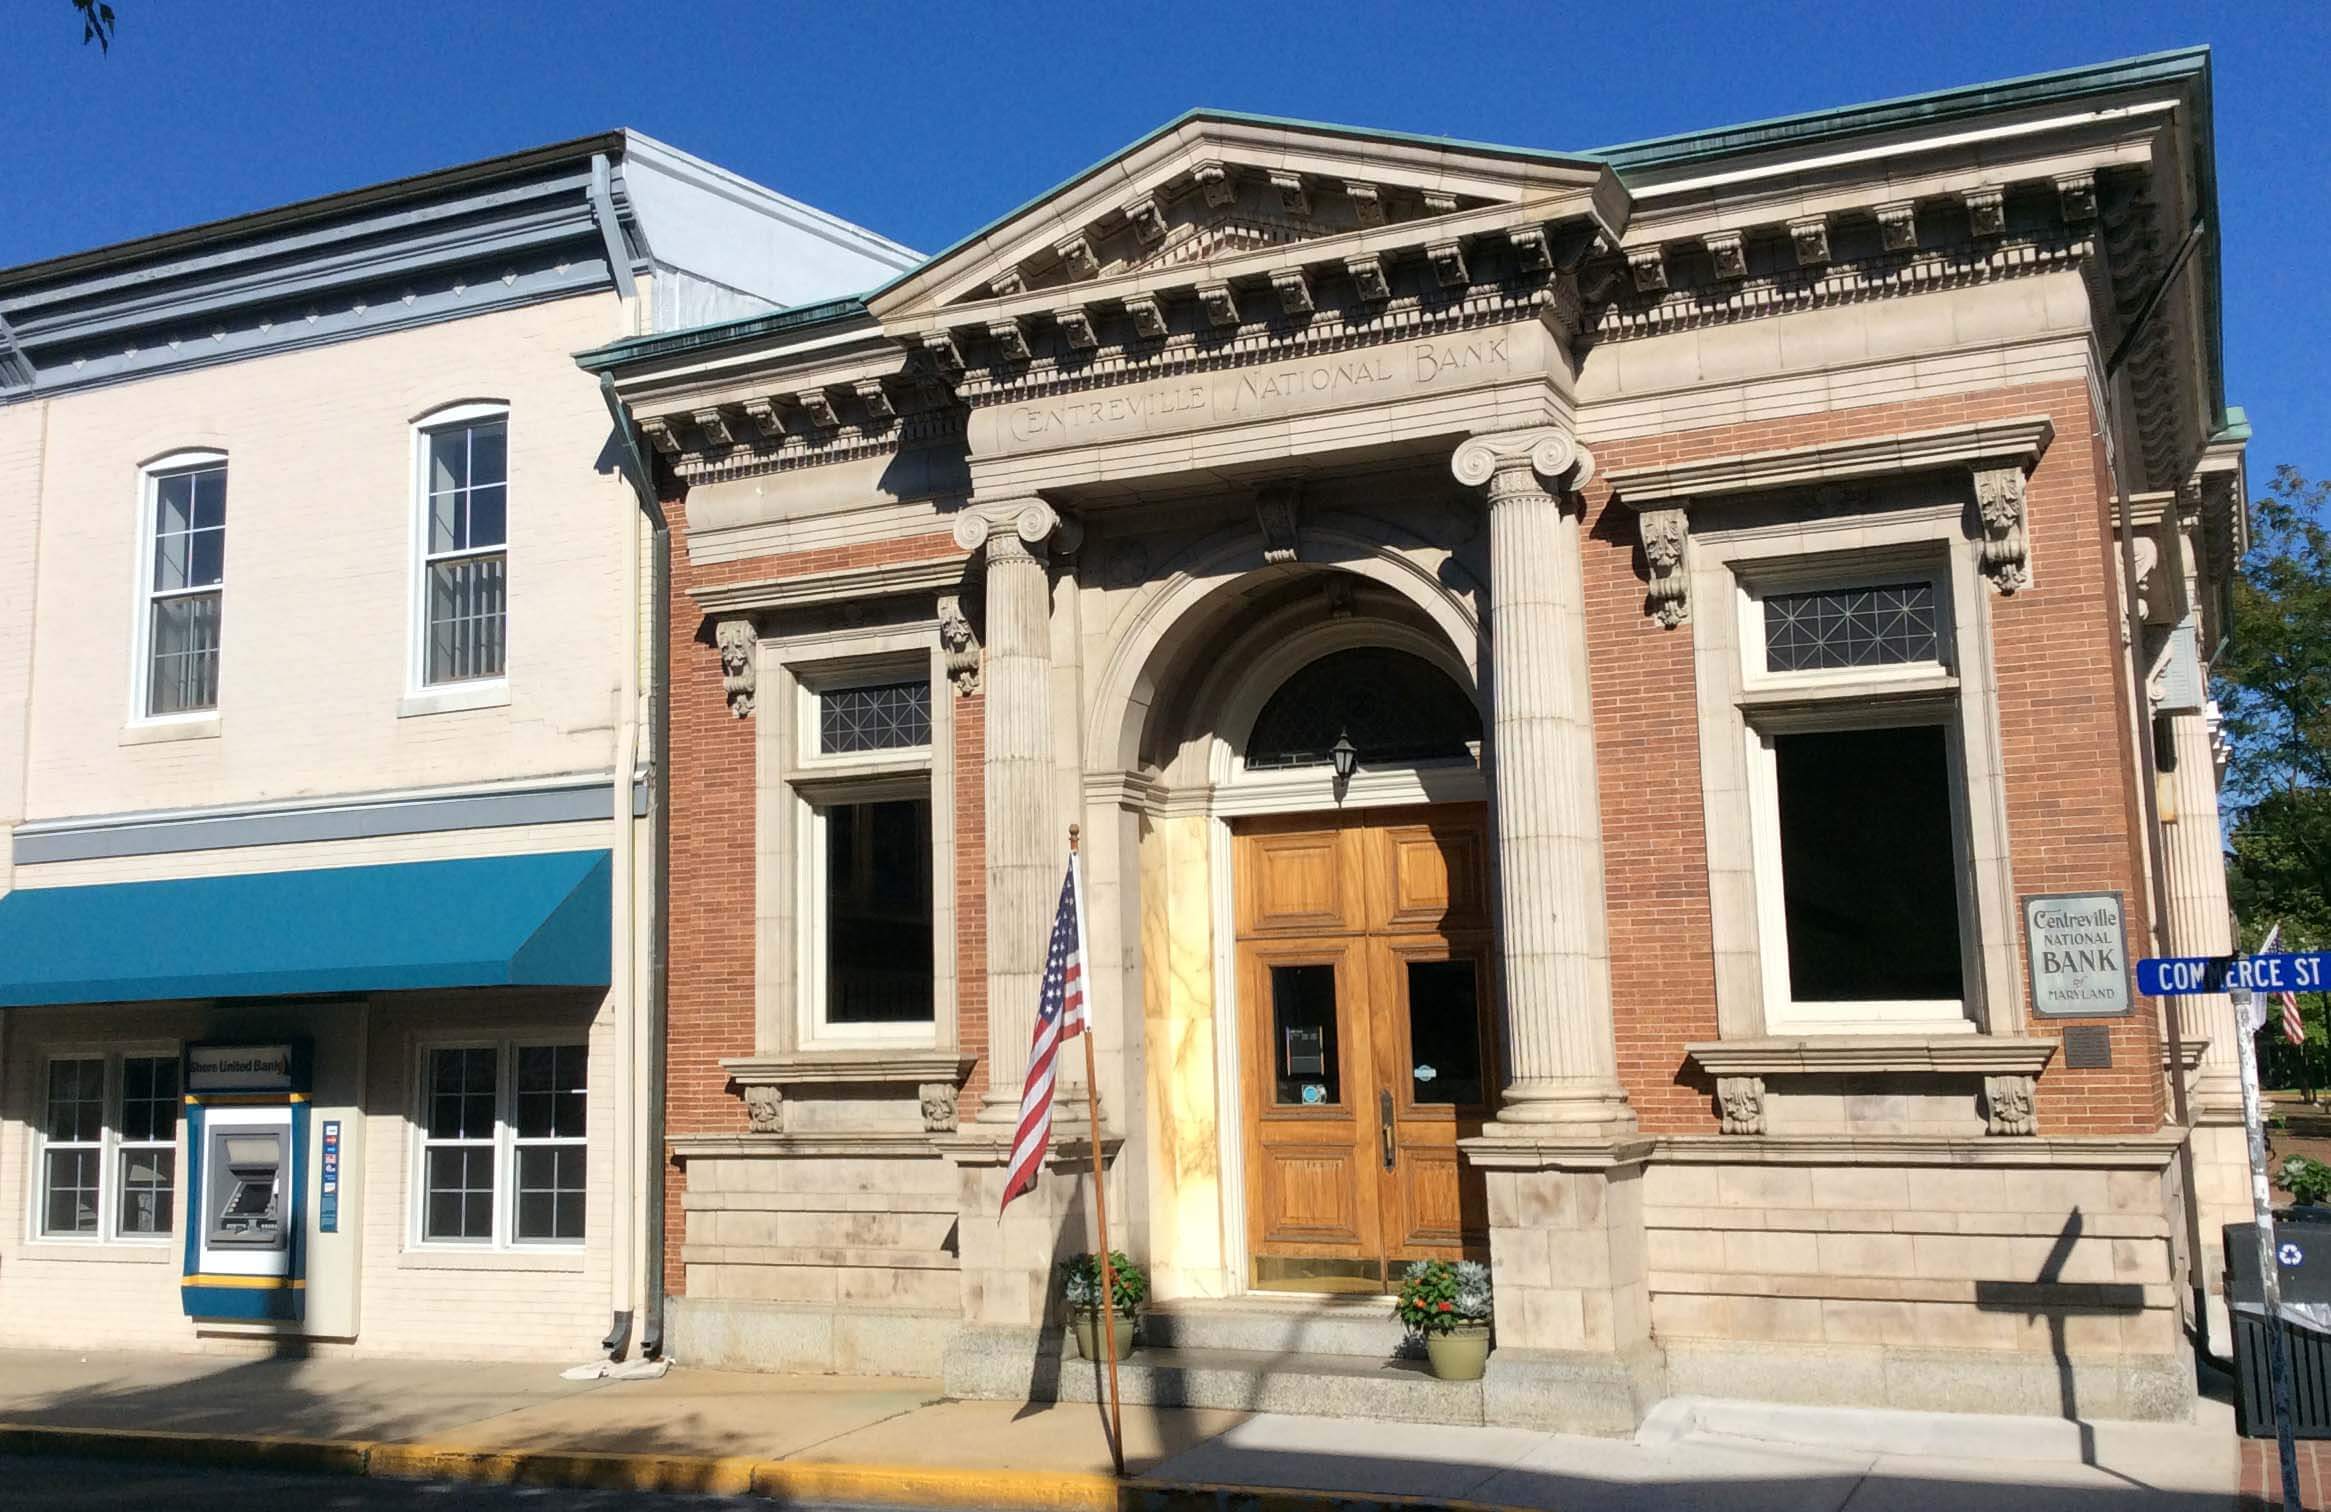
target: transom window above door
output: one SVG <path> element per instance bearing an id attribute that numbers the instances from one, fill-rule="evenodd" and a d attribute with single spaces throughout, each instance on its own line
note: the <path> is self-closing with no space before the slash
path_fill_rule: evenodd
<path id="1" fill-rule="evenodd" d="M 1330 652 L 1293 673 L 1267 701 L 1256 720 L 1244 753 L 1248 770 L 1329 765 L 1338 739 L 1349 740 L 1362 767 L 1469 758 L 1482 737 L 1479 713 L 1469 695 L 1443 671 L 1418 655 L 1379 646 Z"/>

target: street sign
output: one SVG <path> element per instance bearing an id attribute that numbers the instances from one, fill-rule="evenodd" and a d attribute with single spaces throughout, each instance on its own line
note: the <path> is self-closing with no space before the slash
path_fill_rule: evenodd
<path id="1" fill-rule="evenodd" d="M 2154 997 L 2216 994 L 2241 989 L 2263 993 L 2331 990 L 2331 951 L 2244 956 L 2167 958 L 2145 958 L 2136 963 L 2139 992 Z"/>

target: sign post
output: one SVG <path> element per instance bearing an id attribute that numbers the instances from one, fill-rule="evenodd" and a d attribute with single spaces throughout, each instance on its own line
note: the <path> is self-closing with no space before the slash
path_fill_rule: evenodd
<path id="1" fill-rule="evenodd" d="M 2331 954 L 2273 955 L 2280 926 L 2270 932 L 2260 954 L 2246 957 L 2148 958 L 2137 963 L 2138 991 L 2156 998 L 2229 992 L 2235 1010 L 2242 1105 L 2251 1182 L 2257 1256 L 2265 1313 L 2263 1324 L 2267 1344 L 2270 1408 L 2276 1428 L 2285 1512 L 2301 1512 L 2292 1419 L 2290 1364 L 2280 1294 L 2278 1243 L 2273 1217 L 2255 1037 L 2265 1018 L 2258 991 L 2321 985 Z"/>

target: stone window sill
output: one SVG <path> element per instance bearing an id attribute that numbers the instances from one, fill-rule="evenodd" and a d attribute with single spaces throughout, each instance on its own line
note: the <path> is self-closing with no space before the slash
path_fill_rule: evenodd
<path id="1" fill-rule="evenodd" d="M 399 1269 L 440 1271 L 580 1273 L 586 1269 L 586 1255 L 582 1245 L 566 1250 L 460 1250 L 425 1248 L 409 1248 L 399 1252 L 396 1263 Z"/>
<path id="2" fill-rule="evenodd" d="M 215 714 L 201 716 L 134 723 L 124 727 L 119 742 L 123 747 L 219 738 L 222 732 L 221 719 Z"/>
<path id="3" fill-rule="evenodd" d="M 1709 1074 L 1724 1076 L 1770 1076 L 1795 1074 L 1904 1073 L 2036 1076 L 2055 1054 L 2059 1041 L 2053 1038 L 1988 1036 L 1979 1034 L 1927 1035 L 1879 1035 L 1855 1034 L 1744 1039 L 1690 1044 L 1685 1047 L 1690 1060 Z"/>
<path id="4" fill-rule="evenodd" d="M 945 1083 L 959 1087 L 975 1062 L 950 1049 L 870 1047 L 841 1050 L 818 1050 L 726 1059 L 720 1064 L 739 1085 L 808 1085 L 812 1084 L 893 1085 Z"/>
<path id="5" fill-rule="evenodd" d="M 109 1241 L 34 1240 L 27 1243 L 18 1251 L 18 1258 L 25 1262 L 168 1264 L 182 1254 L 179 1242 L 152 1243 Z"/>
<path id="6" fill-rule="evenodd" d="M 512 700 L 507 680 L 497 679 L 470 684 L 458 684 L 409 694 L 400 700 L 398 714 L 400 719 L 508 706 Z"/>

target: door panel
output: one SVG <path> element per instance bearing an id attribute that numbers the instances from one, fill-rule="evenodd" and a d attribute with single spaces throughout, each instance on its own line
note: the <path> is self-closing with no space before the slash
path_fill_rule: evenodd
<path id="1" fill-rule="evenodd" d="M 1489 1009 L 1491 993 L 1484 814 L 1477 804 L 1346 817 L 1333 829 L 1312 818 L 1263 820 L 1240 831 L 1235 865 L 1249 1157 L 1249 1244 L 1256 1287 L 1310 1291 L 1375 1290 L 1393 1283 L 1406 1260 L 1487 1254 L 1486 1204 L 1481 1177 L 1463 1164 L 1457 1141 L 1481 1131 L 1500 1081 Z"/>

